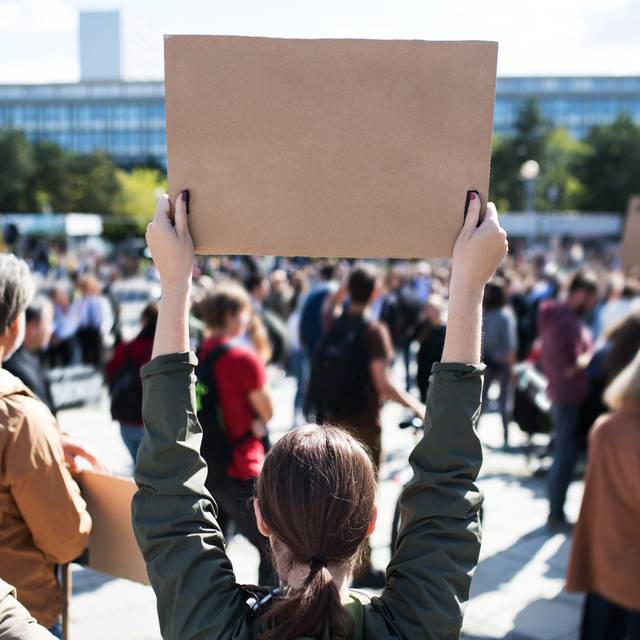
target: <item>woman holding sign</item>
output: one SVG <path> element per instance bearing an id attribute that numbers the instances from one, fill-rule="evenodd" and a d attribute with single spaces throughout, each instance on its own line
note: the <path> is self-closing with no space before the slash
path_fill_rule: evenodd
<path id="1" fill-rule="evenodd" d="M 447 335 L 441 364 L 435 364 L 429 392 L 425 435 L 409 457 L 415 477 L 403 490 L 401 527 L 395 552 L 386 570 L 386 585 L 380 597 L 369 599 L 348 589 L 364 540 L 372 533 L 376 523 L 375 478 L 372 462 L 358 442 L 340 429 L 309 426 L 287 433 L 268 453 L 258 483 L 254 505 L 259 528 L 269 539 L 281 584 L 277 589 L 237 585 L 216 518 L 217 509 L 205 487 L 207 469 L 199 453 L 201 430 L 194 413 L 195 356 L 189 352 L 188 320 L 193 248 L 187 222 L 187 192 L 182 192 L 173 211 L 167 198 L 162 199 L 146 236 L 161 279 L 163 292 L 152 361 L 143 368 L 145 436 L 137 458 L 136 478 L 139 488 L 133 502 L 134 527 L 157 598 L 161 632 L 165 639 L 211 638 L 293 640 L 297 638 L 458 638 L 462 622 L 461 603 L 468 599 L 471 575 L 477 563 L 480 545 L 478 514 L 482 499 L 475 482 L 483 457 L 475 428 L 479 416 L 483 371 L 479 356 L 483 289 L 507 250 L 506 237 L 491 203 L 480 225 L 480 197 L 471 191 L 467 217 L 454 248 Z"/>

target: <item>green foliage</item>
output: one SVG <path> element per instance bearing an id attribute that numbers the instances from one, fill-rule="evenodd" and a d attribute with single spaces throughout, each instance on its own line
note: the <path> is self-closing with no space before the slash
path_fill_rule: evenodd
<path id="1" fill-rule="evenodd" d="M 584 140 L 580 142 L 564 129 L 552 129 L 542 116 L 535 102 L 524 103 L 516 122 L 514 134 L 493 138 L 490 197 L 495 201 L 499 209 L 516 211 L 524 209 L 524 188 L 519 176 L 520 169 L 525 160 L 534 159 L 540 164 L 541 172 L 535 184 L 535 208 L 542 211 L 561 210 L 576 210 L 612 212 L 624 212 L 630 194 L 640 193 L 640 127 L 624 114 L 611 124 L 593 127 Z"/>
<path id="2" fill-rule="evenodd" d="M 555 129 L 547 138 L 540 162 L 541 166 L 541 172 L 537 187 L 538 196 L 537 201 L 538 209 L 543 211 L 556 210 L 577 210 L 585 192 L 585 186 L 575 174 L 576 164 L 581 161 L 589 151 L 588 145 L 576 139 L 566 129 Z"/>
<path id="3" fill-rule="evenodd" d="M 0 212 L 76 212 L 121 215 L 134 218 L 133 230 L 140 231 L 153 214 L 157 189 L 166 190 L 166 182 L 162 171 L 156 168 L 134 168 L 129 172 L 120 169 L 105 152 L 97 152 L 83 155 L 69 153 L 52 142 L 44 141 L 31 144 L 21 131 L 0 131 Z"/>
<path id="4" fill-rule="evenodd" d="M 517 210 L 524 208 L 524 196 L 523 185 L 519 178 L 519 172 L 523 163 L 528 160 L 535 160 L 542 164 L 544 154 L 551 130 L 549 124 L 543 117 L 537 104 L 534 100 L 529 100 L 523 104 L 515 123 L 513 135 L 495 138 L 492 153 L 491 182 L 491 189 L 490 196 L 499 208 Z"/>
<path id="5" fill-rule="evenodd" d="M 120 194 L 120 185 L 116 177 L 117 167 L 111 158 L 104 152 L 96 152 L 86 155 L 72 155 L 69 164 L 69 180 L 70 194 L 67 210 L 77 212 L 106 214 L 115 212 L 115 204 Z"/>
<path id="6" fill-rule="evenodd" d="M 155 211 L 157 197 L 167 190 L 166 180 L 159 170 L 151 168 L 135 168 L 129 173 L 120 169 L 115 173 L 120 187 L 120 192 L 117 204 L 117 213 L 133 219 L 142 230 L 152 218 Z"/>
<path id="7" fill-rule="evenodd" d="M 36 169 L 33 147 L 29 143 L 23 133 L 10 130 L 0 132 L 0 211 L 22 212 L 29 209 L 31 203 L 30 188 L 30 180 Z"/>
<path id="8" fill-rule="evenodd" d="M 594 211 L 609 211 L 624 212 L 630 195 L 640 193 L 640 126 L 636 125 L 628 115 L 622 114 L 612 124 L 593 127 L 585 139 L 588 151 L 577 165 L 576 174 L 583 183 L 588 186 L 579 201 L 583 209 Z"/>

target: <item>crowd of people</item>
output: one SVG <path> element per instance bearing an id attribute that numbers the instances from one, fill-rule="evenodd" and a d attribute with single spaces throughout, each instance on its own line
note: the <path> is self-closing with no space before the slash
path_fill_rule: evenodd
<path id="1" fill-rule="evenodd" d="M 269 369 L 281 369 L 297 380 L 292 428 L 308 423 L 339 425 L 365 445 L 377 476 L 381 460 L 382 406 L 387 401 L 399 403 L 411 415 L 424 419 L 432 369 L 442 359 L 450 309 L 452 265 L 446 261 L 364 263 L 296 258 L 261 259 L 246 257 L 196 258 L 189 304 L 190 347 L 198 354 L 197 413 L 203 428 L 201 453 L 208 465 L 207 487 L 219 506 L 218 522 L 225 537 L 232 529 L 244 535 L 260 552 L 260 585 L 274 584 L 277 574 L 268 537 L 249 504 L 270 447 L 269 426 L 274 410 L 269 389 Z M 619 269 L 612 257 L 570 248 L 529 254 L 522 250 L 506 257 L 483 289 L 482 361 L 486 364 L 481 411 L 497 411 L 503 426 L 505 451 L 512 451 L 514 405 L 519 363 L 527 363 L 545 375 L 551 407 L 551 465 L 548 471 L 549 530 L 571 531 L 563 507 L 581 453 L 590 446 L 583 511 L 579 520 L 569 579 L 570 588 L 588 592 L 583 638 L 606 638 L 592 621 L 605 615 L 619 625 L 640 616 L 640 589 L 630 576 L 640 565 L 637 555 L 615 568 L 612 557 L 594 548 L 595 543 L 633 551 L 639 513 L 633 497 L 640 458 L 640 281 Z M 113 417 L 134 463 L 144 434 L 140 369 L 152 359 L 160 302 L 152 299 L 141 312 L 137 336 L 124 341 L 119 324 L 120 308 L 112 288 L 121 275 L 136 274 L 151 284 L 159 279 L 156 267 L 143 259 L 133 269 L 130 261 L 83 258 L 80 270 L 65 270 L 63 265 L 30 264 L 40 275 L 40 290 L 33 296 L 27 264 L 9 255 L 0 255 L 0 457 L 6 461 L 0 474 L 0 517 L 4 523 L 0 533 L 0 577 L 17 586 L 20 600 L 42 625 L 58 635 L 59 593 L 53 566 L 79 557 L 91 528 L 90 517 L 68 470 L 75 471 L 78 456 L 100 465 L 81 445 L 56 433 L 56 406 L 48 381 L 47 370 L 82 363 L 104 373 Z M 385 575 L 373 569 L 365 542 L 362 566 L 355 574 L 354 585 L 382 589 Z M 41 518 L 43 502 L 56 505 L 53 517 Z"/>

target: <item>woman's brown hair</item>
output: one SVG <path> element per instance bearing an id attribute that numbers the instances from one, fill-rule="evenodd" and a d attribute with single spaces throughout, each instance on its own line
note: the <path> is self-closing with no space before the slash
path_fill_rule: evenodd
<path id="1" fill-rule="evenodd" d="M 229 313 L 233 316 L 246 309 L 251 308 L 251 300 L 246 290 L 236 282 L 229 280 L 220 283 L 193 306 L 193 315 L 203 322 L 210 329 L 218 330 L 224 329 Z"/>
<path id="2" fill-rule="evenodd" d="M 259 640 L 293 640 L 305 636 L 330 640 L 351 638 L 355 631 L 353 619 L 341 604 L 340 595 L 327 566 L 337 566 L 349 572 L 360 558 L 364 541 L 374 514 L 376 485 L 373 463 L 362 445 L 343 429 L 310 425 L 288 433 L 276 443 L 268 454 L 257 482 L 256 495 L 263 519 L 269 529 L 274 562 L 280 576 L 286 576 L 295 565 L 309 567 L 309 574 L 300 588 L 286 588 L 286 597 L 277 601 L 261 616 Z"/>

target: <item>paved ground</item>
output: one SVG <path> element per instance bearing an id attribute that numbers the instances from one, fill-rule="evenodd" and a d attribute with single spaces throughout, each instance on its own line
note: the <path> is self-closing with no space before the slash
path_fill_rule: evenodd
<path id="1" fill-rule="evenodd" d="M 528 463 L 522 447 L 506 453 L 501 450 L 501 437 L 496 415 L 489 414 L 481 419 L 480 434 L 486 446 L 481 485 L 485 493 L 484 536 L 481 561 L 473 581 L 472 596 L 465 615 L 464 636 L 467 640 L 495 638 L 518 640 L 567 640 L 576 638 L 582 602 L 581 597 L 565 593 L 562 588 L 571 541 L 561 534 L 549 535 L 545 530 L 546 507 L 544 479 L 534 474 L 538 462 Z M 123 580 L 118 580 L 77 567 L 74 571 L 74 596 L 71 610 L 72 640 L 147 640 L 160 638 L 156 617 L 154 595 L 150 588 Z M 383 569 L 389 558 L 388 549 L 393 508 L 401 487 L 399 479 L 413 441 L 413 436 L 396 428 L 403 411 L 389 406 L 384 413 L 386 460 L 381 472 L 379 525 L 372 539 L 374 564 Z M 62 428 L 90 445 L 114 471 L 120 474 L 130 474 L 131 465 L 115 425 L 109 420 L 106 405 L 66 411 L 60 417 Z M 242 537 L 235 537 L 228 546 L 239 582 L 255 582 L 257 574 L 257 553 Z M 276 417 L 273 426 L 276 435 L 287 430 L 292 422 L 291 402 L 294 388 L 291 380 L 278 378 L 275 382 Z M 577 517 L 582 490 L 581 483 L 574 483 L 570 492 L 567 510 L 572 519 Z M 516 427 L 512 426 L 515 445 L 525 444 Z"/>

